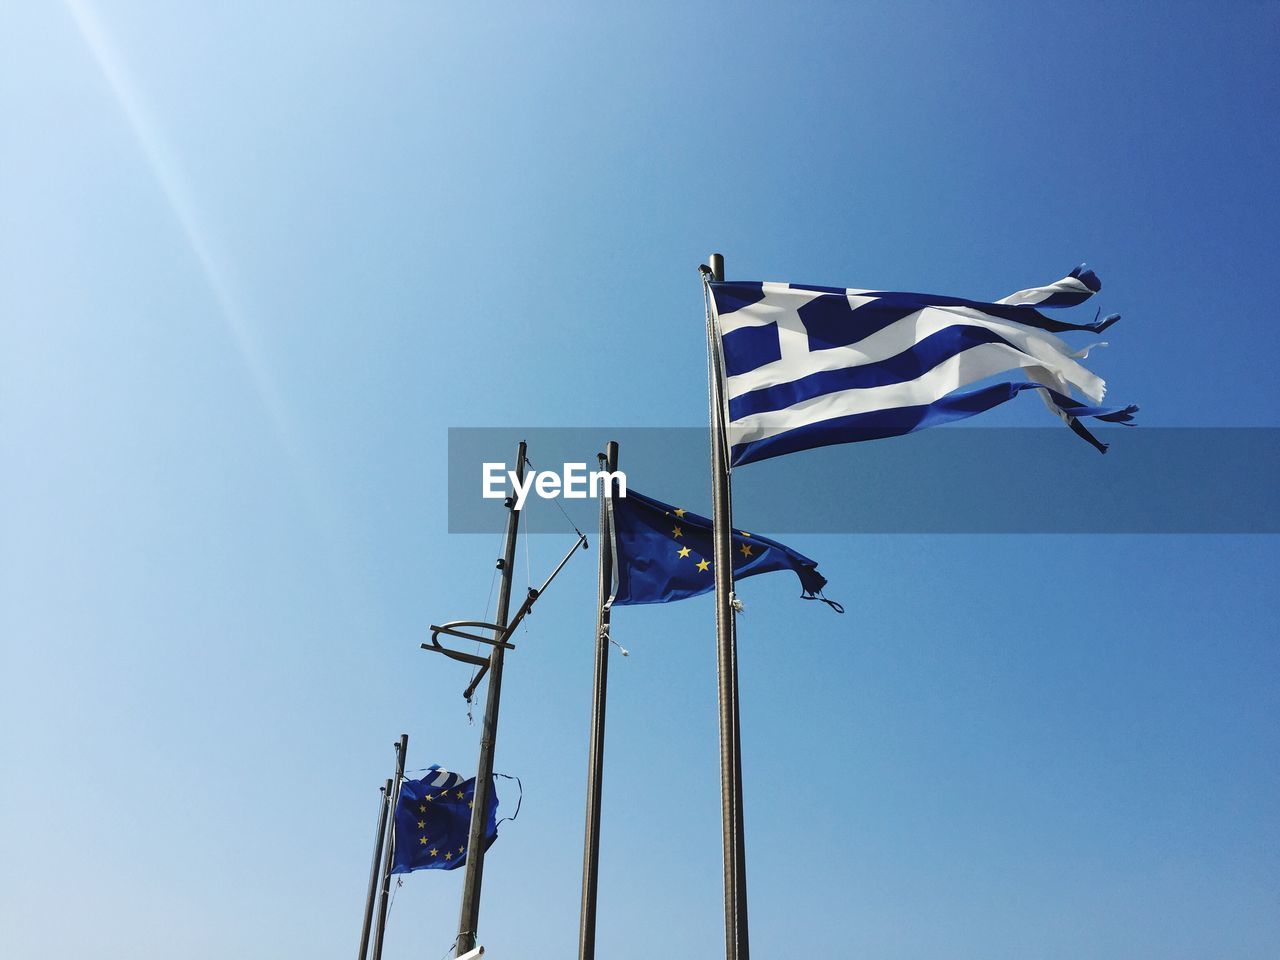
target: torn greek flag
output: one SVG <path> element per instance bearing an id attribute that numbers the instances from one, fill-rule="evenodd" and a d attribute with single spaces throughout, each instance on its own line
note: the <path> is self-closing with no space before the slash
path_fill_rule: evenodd
<path id="1" fill-rule="evenodd" d="M 1039 393 L 1051 410 L 1102 453 L 1108 448 L 1079 421 L 1084 417 L 1129 424 L 1137 406 L 1103 406 L 1106 383 L 1079 363 L 1099 342 L 1076 351 L 1054 334 L 1075 331 L 1100 333 L 1119 319 L 1117 314 L 1085 324 L 1054 320 L 1037 309 L 1081 305 L 1102 287 L 1095 273 L 1081 266 L 1054 284 L 1022 290 L 994 303 L 933 295 L 762 282 L 710 282 L 710 306 L 719 336 L 725 419 L 732 464 L 739 465 L 819 446 L 896 436 L 976 415 L 1029 390 Z M 997 383 L 962 393 L 959 388 L 1019 368 L 1027 381 Z"/>

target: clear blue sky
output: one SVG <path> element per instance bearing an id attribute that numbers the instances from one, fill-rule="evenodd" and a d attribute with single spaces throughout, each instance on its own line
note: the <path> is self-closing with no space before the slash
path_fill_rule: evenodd
<path id="1" fill-rule="evenodd" d="M 699 261 L 721 249 L 735 278 L 921 289 L 983 298 L 1056 278 L 1086 258 L 1104 279 L 1103 307 L 1126 315 L 1093 365 L 1148 426 L 1277 426 L 1278 4 L 877 3 L 787 6 L 368 3 L 8 3 L 0 8 L 0 755 L 0 951 L 13 958 L 347 957 L 355 950 L 376 807 L 398 733 L 411 734 L 410 766 L 473 767 L 478 733 L 459 696 L 464 672 L 417 650 L 428 622 L 482 611 L 499 537 L 446 535 L 444 447 L 448 426 L 698 425 L 706 414 Z M 1273 958 L 1280 948 L 1280 669 L 1276 537 L 804 536 L 791 542 L 820 561 L 848 615 L 797 602 L 790 577 L 760 577 L 745 585 L 741 646 L 751 914 L 755 954 L 887 958 Z M 600 920 L 601 957 L 716 956 L 722 935 L 711 603 L 619 611 L 615 633 L 634 653 L 613 663 Z M 496 768 L 524 778 L 525 804 L 488 859 L 481 939 L 494 957 L 566 957 L 575 950 L 594 594 L 592 553 L 548 593 L 509 664 Z M 411 875 L 392 908 L 387 958 L 443 956 L 454 935 L 461 875 Z M 1030 397 L 984 417 L 983 424 L 1044 425 L 1044 409 Z M 811 482 L 856 496 L 857 447 L 847 448 L 850 474 Z M 535 577 L 568 542 L 531 537 Z M 1088 491 L 1052 491 L 1068 509 L 1088 510 Z"/>

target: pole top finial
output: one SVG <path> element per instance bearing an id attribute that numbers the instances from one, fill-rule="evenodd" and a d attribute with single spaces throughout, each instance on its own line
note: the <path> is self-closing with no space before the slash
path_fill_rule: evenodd
<path id="1" fill-rule="evenodd" d="M 713 281 L 723 281 L 725 276 L 724 271 L 724 258 L 722 254 L 718 253 L 712 253 L 709 257 L 709 266 Z"/>

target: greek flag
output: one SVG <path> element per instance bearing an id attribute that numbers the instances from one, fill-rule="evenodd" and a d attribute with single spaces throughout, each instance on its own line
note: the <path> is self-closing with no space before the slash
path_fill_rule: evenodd
<path id="1" fill-rule="evenodd" d="M 1053 412 L 1103 453 L 1107 448 L 1079 420 L 1085 417 L 1128 424 L 1136 406 L 1103 406 L 1106 383 L 1079 363 L 1101 342 L 1075 350 L 1054 334 L 1073 331 L 1100 333 L 1119 319 L 1118 314 L 1080 324 L 1051 319 L 1037 309 L 1077 306 L 1102 288 L 1096 274 L 1082 266 L 1054 284 L 1022 290 L 993 303 L 936 295 L 760 282 L 710 282 L 710 308 L 720 337 L 726 425 L 732 464 L 739 465 L 819 446 L 895 436 L 977 415 L 1027 390 L 1038 392 Z M 1027 380 L 1002 382 L 959 393 L 961 387 L 1018 368 Z"/>

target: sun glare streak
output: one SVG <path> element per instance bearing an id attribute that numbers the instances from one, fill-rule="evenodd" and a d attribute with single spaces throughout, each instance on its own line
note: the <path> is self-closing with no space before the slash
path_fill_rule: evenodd
<path id="1" fill-rule="evenodd" d="M 82 0 L 66 0 L 78 29 L 123 113 L 161 190 L 201 269 L 238 352 L 241 356 L 275 430 L 292 457 L 298 454 L 279 394 L 256 337 L 236 303 L 229 284 L 206 240 L 191 193 L 184 180 L 181 170 L 120 59 L 113 42 L 94 11 Z"/>
<path id="2" fill-rule="evenodd" d="M 233 295 L 232 287 L 206 239 L 192 191 L 188 187 L 180 165 L 129 74 L 107 29 L 90 5 L 81 0 L 66 0 L 66 5 L 79 32 L 121 110 L 201 270 L 238 355 L 242 359 L 274 433 L 324 539 L 330 571 L 340 585 L 350 585 L 351 579 L 341 573 L 340 552 L 334 538 L 333 514 L 316 485 L 316 473 L 308 467 L 307 460 L 286 415 L 286 409 L 258 339 Z M 348 601 L 348 616 L 358 619 L 345 589 L 341 592 Z"/>

